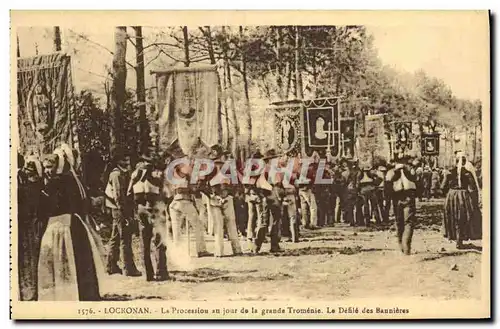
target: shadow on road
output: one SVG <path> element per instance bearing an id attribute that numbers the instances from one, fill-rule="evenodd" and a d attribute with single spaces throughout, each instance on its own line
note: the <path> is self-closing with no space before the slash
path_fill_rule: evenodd
<path id="1" fill-rule="evenodd" d="M 142 296 L 144 295 L 136 296 L 132 296 L 128 294 L 105 294 L 102 298 L 103 301 L 126 301 L 142 299 L 151 300 L 162 300 L 165 299 L 159 296 Z"/>
<path id="2" fill-rule="evenodd" d="M 367 252 L 380 251 L 389 250 L 391 249 L 367 248 L 363 248 L 362 246 L 346 247 L 306 247 L 302 248 L 285 250 L 281 252 L 273 254 L 276 257 L 289 257 L 317 255 L 332 254 L 352 255 Z"/>

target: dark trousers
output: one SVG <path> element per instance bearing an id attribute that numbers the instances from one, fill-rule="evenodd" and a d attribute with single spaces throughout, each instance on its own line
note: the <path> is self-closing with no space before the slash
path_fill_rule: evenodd
<path id="1" fill-rule="evenodd" d="M 377 200 L 378 201 L 377 208 L 378 208 L 383 222 L 388 222 L 389 218 L 389 212 L 390 202 L 388 198 L 386 197 L 385 192 L 383 188 L 379 188 L 376 190 L 376 194 Z"/>
<path id="2" fill-rule="evenodd" d="M 362 203 L 364 222 L 365 225 L 369 227 L 371 219 L 373 213 L 375 215 L 375 219 L 377 223 L 381 223 L 381 215 L 380 210 L 378 207 L 378 202 L 376 193 L 376 189 L 372 187 L 361 187 L 360 194 Z"/>
<path id="3" fill-rule="evenodd" d="M 280 250 L 279 241 L 280 243 L 280 228 L 282 216 L 282 206 L 275 199 L 271 198 L 262 198 L 261 208 L 257 210 L 262 212 L 261 216 L 258 215 L 258 221 L 256 229 L 255 250 L 256 252 L 260 251 L 262 244 L 265 239 L 267 232 L 269 232 L 270 238 L 270 242 L 271 246 L 270 248 L 271 252 L 275 252 Z M 263 223 L 259 223 L 260 220 Z"/>
<path id="4" fill-rule="evenodd" d="M 343 202 L 342 213 L 345 223 L 349 223 L 351 226 L 362 225 L 362 214 L 361 203 L 359 202 L 357 190 L 353 189 L 346 189 L 343 193 Z"/>
<path id="5" fill-rule="evenodd" d="M 339 186 L 334 186 L 333 202 L 335 206 L 335 222 L 340 223 L 342 217 L 344 205 L 344 196 L 346 192 L 346 188 Z M 345 219 L 344 222 L 346 222 Z"/>
<path id="6" fill-rule="evenodd" d="M 117 264 L 120 257 L 120 253 L 122 253 L 125 276 L 129 272 L 136 272 L 137 270 L 134 262 L 132 248 L 132 237 L 133 229 L 130 223 L 132 218 L 121 210 L 116 209 L 112 209 L 113 226 L 110 241 L 107 266 L 107 270 L 111 273 L 115 272 L 118 268 Z"/>
<path id="7" fill-rule="evenodd" d="M 249 213 L 248 205 L 244 197 L 236 197 L 233 199 L 234 204 L 236 219 L 236 224 L 238 231 L 241 235 L 246 236 L 247 234 L 248 217 Z"/>
<path id="8" fill-rule="evenodd" d="M 322 226 L 329 225 L 333 224 L 333 220 L 335 203 L 332 203 L 332 195 L 331 186 L 318 186 L 314 191 L 316 198 L 317 204 L 318 222 L 318 226 Z"/>
<path id="9" fill-rule="evenodd" d="M 411 252 L 411 245 L 414 228 L 415 224 L 416 216 L 416 193 L 400 192 L 399 191 L 399 195 L 396 195 L 395 200 L 395 209 L 397 232 L 398 241 L 401 251 L 405 254 L 409 255 Z"/>
<path id="10" fill-rule="evenodd" d="M 254 240 L 254 245 L 253 247 L 255 252 L 259 252 L 269 230 L 269 216 L 270 218 L 269 212 L 268 201 L 266 197 L 262 196 L 261 195 L 259 203 L 255 204 L 254 213 L 255 220 L 254 235 L 253 234 Z"/>
<path id="11" fill-rule="evenodd" d="M 165 209 L 156 207 L 150 208 L 139 205 L 138 207 L 138 211 L 141 247 L 143 254 L 143 264 L 146 274 L 146 278 L 148 281 L 159 280 L 164 280 L 168 279 L 167 261 L 166 254 L 166 248 L 161 232 L 166 235 L 166 217 L 164 213 Z M 155 258 L 156 272 L 153 266 L 152 257 Z"/>

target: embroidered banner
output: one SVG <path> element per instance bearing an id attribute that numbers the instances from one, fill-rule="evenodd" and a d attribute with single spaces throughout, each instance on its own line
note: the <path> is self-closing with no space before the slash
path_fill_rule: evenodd
<path id="1" fill-rule="evenodd" d="M 287 101 L 285 102 L 273 103 L 267 111 L 274 119 L 274 132 L 276 149 L 284 153 L 293 153 L 297 155 L 301 153 L 302 139 L 302 134 L 303 130 L 301 120 L 303 105 L 301 101 Z"/>
<path id="2" fill-rule="evenodd" d="M 384 114 L 376 114 L 374 115 L 365 115 L 364 126 L 364 136 L 359 138 L 359 141 L 357 151 L 357 156 L 361 165 L 368 166 L 374 165 L 375 158 L 389 160 L 390 156 L 389 144 L 385 133 Z"/>
<path id="3" fill-rule="evenodd" d="M 422 155 L 430 155 L 428 156 L 435 155 L 439 155 L 440 134 L 438 133 L 423 133 L 421 136 L 421 151 Z"/>
<path id="4" fill-rule="evenodd" d="M 340 119 L 339 112 L 340 98 L 324 98 L 322 99 L 308 100 L 304 101 L 305 108 L 303 113 L 304 123 L 304 155 L 310 157 L 316 151 L 320 157 L 325 158 L 327 154 L 333 157 L 339 157 L 340 153 Z"/>
<path id="5" fill-rule="evenodd" d="M 354 157 L 355 143 L 355 137 L 356 139 L 355 130 L 355 124 L 356 122 L 354 118 L 342 118 L 340 122 L 341 138 L 342 147 L 341 148 L 341 157 L 352 158 Z"/>
<path id="6" fill-rule="evenodd" d="M 212 146 L 220 142 L 218 123 L 218 116 L 220 112 L 220 104 L 216 66 L 202 67 L 178 68 L 166 71 L 156 72 L 158 117 L 159 145 L 161 149 L 167 149 L 177 140 L 182 151 L 189 155 L 197 147 L 200 141 L 207 146 Z"/>
<path id="7" fill-rule="evenodd" d="M 62 143 L 66 143 L 78 150 L 76 127 L 74 123 L 74 113 L 73 90 L 71 72 L 71 57 L 64 54 L 54 54 L 18 59 L 17 63 L 18 127 L 20 152 L 27 155 L 31 154 L 40 155 L 50 153 Z"/>
<path id="8" fill-rule="evenodd" d="M 395 138 L 395 154 L 405 154 L 409 151 L 411 151 L 413 147 L 412 134 L 412 122 L 397 122 L 394 124 Z"/>

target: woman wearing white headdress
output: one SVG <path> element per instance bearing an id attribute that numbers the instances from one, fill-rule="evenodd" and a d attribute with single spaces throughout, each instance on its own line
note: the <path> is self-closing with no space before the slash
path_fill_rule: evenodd
<path id="1" fill-rule="evenodd" d="M 478 224 L 472 199 L 471 192 L 477 191 L 477 186 L 473 174 L 465 168 L 467 161 L 465 156 L 462 152 L 458 152 L 456 158 L 456 167 L 447 176 L 443 182 L 442 189 L 449 188 L 445 203 L 443 227 L 445 237 L 452 241 L 456 241 L 457 248 L 463 248 L 463 241 L 477 239 L 481 239 L 481 223 Z"/>
<path id="2" fill-rule="evenodd" d="M 97 244 L 85 216 L 86 212 L 86 197 L 85 190 L 73 168 L 74 163 L 71 150 L 63 147 L 56 150 L 53 154 L 46 157 L 43 164 L 45 177 L 44 193 L 46 194 L 44 205 L 49 220 L 41 242 L 40 257 L 38 265 L 38 300 L 57 301 L 96 301 L 100 299 L 99 279 L 104 271 Z"/>

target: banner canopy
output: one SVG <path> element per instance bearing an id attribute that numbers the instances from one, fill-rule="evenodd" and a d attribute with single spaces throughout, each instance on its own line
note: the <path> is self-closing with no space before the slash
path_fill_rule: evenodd
<path id="1" fill-rule="evenodd" d="M 220 142 L 218 116 L 220 112 L 219 90 L 216 66 L 181 68 L 158 72 L 153 72 L 156 76 L 158 96 L 157 100 L 158 112 L 159 145 L 160 149 L 168 149 L 177 140 L 180 147 L 184 153 L 191 154 L 200 142 L 208 146 L 212 146 Z"/>
<path id="2" fill-rule="evenodd" d="M 34 154 L 40 156 L 51 152 L 62 143 L 66 143 L 78 149 L 76 133 L 72 129 L 77 129 L 73 123 L 73 90 L 71 74 L 71 65 L 70 56 L 59 53 L 55 54 L 38 56 L 18 59 L 17 65 L 18 101 L 18 128 L 20 153 L 26 155 Z"/>

